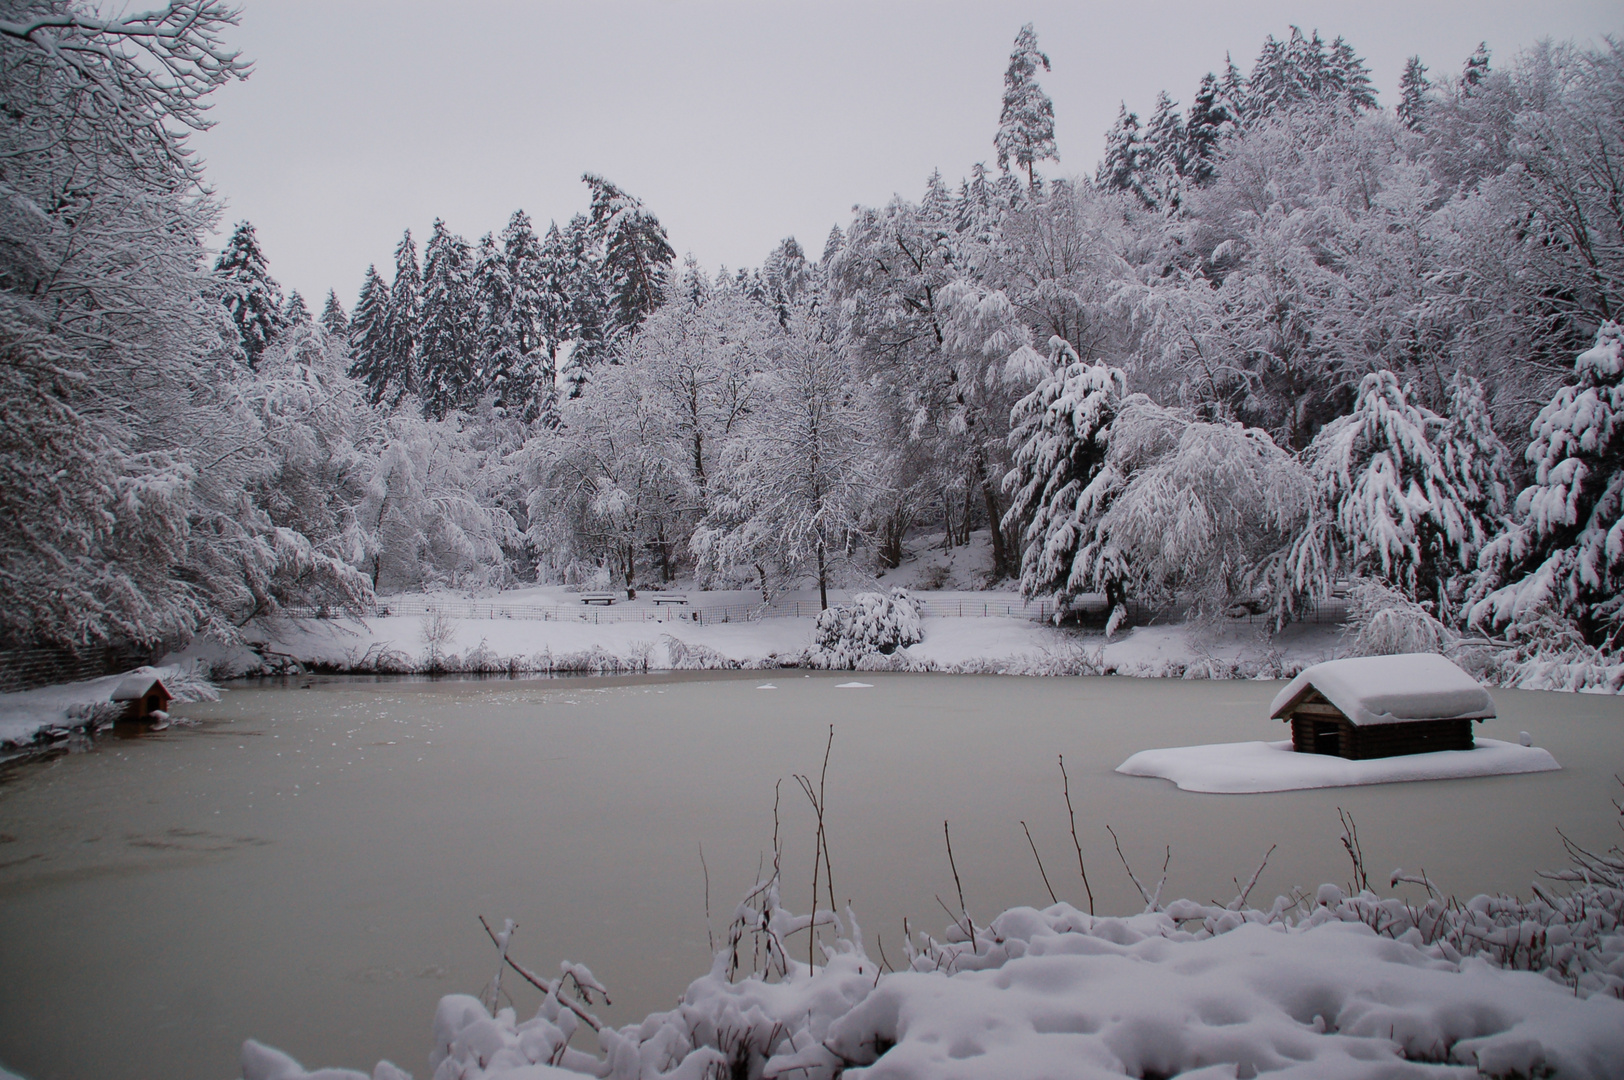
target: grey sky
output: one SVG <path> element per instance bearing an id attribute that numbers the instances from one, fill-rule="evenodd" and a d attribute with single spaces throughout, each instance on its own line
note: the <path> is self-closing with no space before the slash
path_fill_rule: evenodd
<path id="1" fill-rule="evenodd" d="M 517 0 L 248 0 L 235 40 L 257 64 L 252 78 L 217 94 L 216 128 L 195 140 L 226 208 L 224 221 L 253 220 L 276 277 L 316 306 L 331 286 L 349 308 L 368 262 L 385 272 L 404 227 L 422 240 L 436 215 L 473 241 L 523 207 L 541 228 L 586 207 L 581 172 L 599 172 L 646 202 L 665 224 L 679 256 L 691 251 L 705 267 L 756 265 L 783 236 L 794 235 L 814 255 L 854 203 L 879 204 L 896 192 L 916 199 L 933 167 L 955 184 L 977 160 L 990 162 L 1009 47 L 1022 22 L 1033 21 L 1054 69 L 1039 80 L 1054 101 L 1061 163 L 1039 171 L 1091 174 L 1121 100 L 1145 118 L 1162 87 L 1186 106 L 1203 73 L 1221 67 L 1227 51 L 1248 71 L 1266 34 L 1285 36 L 1292 24 L 1347 38 L 1369 62 L 1384 105 L 1391 105 L 1405 57 L 1417 52 L 1435 75 L 1454 73 L 1482 39 L 1500 64 L 1542 37 L 1593 43 L 1624 26 L 1613 3 L 1476 0 L 1472 2 L 1246 3 L 943 2 L 923 3 L 521 2 Z"/>

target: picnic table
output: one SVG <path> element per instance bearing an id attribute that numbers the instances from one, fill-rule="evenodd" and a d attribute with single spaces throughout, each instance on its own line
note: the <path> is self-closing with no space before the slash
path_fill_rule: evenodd
<path id="1" fill-rule="evenodd" d="M 582 593 L 580 599 L 583 604 L 591 604 L 612 605 L 618 598 L 616 593 L 610 592 L 594 592 L 592 593 Z"/>
<path id="2" fill-rule="evenodd" d="M 663 593 L 653 594 L 652 601 L 656 606 L 665 605 L 681 605 L 686 606 L 689 602 L 686 594 Z"/>

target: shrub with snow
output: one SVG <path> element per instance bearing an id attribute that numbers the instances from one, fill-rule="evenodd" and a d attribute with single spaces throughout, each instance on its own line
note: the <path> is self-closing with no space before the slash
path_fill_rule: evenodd
<path id="1" fill-rule="evenodd" d="M 1427 608 L 1380 581 L 1360 578 L 1349 590 L 1348 611 L 1344 637 L 1353 639 L 1347 651 L 1350 656 L 1394 655 L 1416 653 L 1443 653 L 1456 637 Z"/>
<path id="2" fill-rule="evenodd" d="M 830 669 L 855 669 L 870 656 L 888 657 L 901 649 L 923 640 L 919 607 L 906 590 L 897 588 L 888 593 L 857 593 L 849 603 L 821 611 L 816 621 L 813 644 L 807 651 L 805 661 L 809 666 Z"/>

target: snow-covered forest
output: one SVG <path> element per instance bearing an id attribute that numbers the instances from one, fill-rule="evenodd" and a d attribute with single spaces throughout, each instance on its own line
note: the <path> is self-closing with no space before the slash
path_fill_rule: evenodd
<path id="1" fill-rule="evenodd" d="M 77 0 L 10 0 L 0 5 L 0 231 L 0 645 L 174 644 L 202 631 L 230 640 L 249 622 L 293 605 L 362 611 L 380 594 L 556 582 L 655 588 L 669 582 L 775 590 L 866 582 L 899 564 L 904 539 L 929 531 L 958 546 L 988 530 L 986 578 L 1059 603 L 1103 593 L 1118 625 L 1129 601 L 1297 620 L 1347 580 L 1361 581 L 1424 624 L 1515 643 L 1519 654 L 1605 664 L 1624 646 L 1624 44 L 1411 60 L 1398 102 L 1380 103 L 1355 46 L 1295 28 L 1134 110 L 1125 104 L 1096 169 L 1060 157 L 1038 35 L 1027 25 L 1015 36 L 987 164 L 855 214 L 810 249 L 788 237 L 755 267 L 708 270 L 674 252 L 655 211 L 605 177 L 585 175 L 581 206 L 516 209 L 502 232 L 473 240 L 414 222 L 353 298 L 284 296 L 248 222 L 237 223 L 217 259 L 204 247 L 221 209 L 186 136 L 205 125 L 209 92 L 246 72 L 223 0 L 177 0 L 155 15 L 107 19 Z"/>

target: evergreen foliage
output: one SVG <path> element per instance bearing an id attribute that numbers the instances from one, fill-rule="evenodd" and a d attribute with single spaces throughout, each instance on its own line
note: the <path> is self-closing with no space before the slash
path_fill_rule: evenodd
<path id="1" fill-rule="evenodd" d="M 251 222 L 243 221 L 237 224 L 215 264 L 215 272 L 220 282 L 220 296 L 236 327 L 241 348 L 250 365 L 257 365 L 260 356 L 285 325 L 284 302 L 279 286 L 271 276 Z"/>
<path id="2" fill-rule="evenodd" d="M 1039 50 L 1034 25 L 1028 22 L 1017 34 L 1004 78 L 1004 95 L 998 130 L 994 140 L 999 167 L 1007 173 L 1013 167 L 1026 170 L 1029 188 L 1037 185 L 1035 162 L 1059 158 L 1054 136 L 1053 104 L 1035 79 L 1038 69 L 1050 71 L 1050 59 Z"/>
<path id="3" fill-rule="evenodd" d="M 330 289 L 318 322 L 326 332 L 341 340 L 347 340 L 350 328 L 349 320 L 342 304 L 338 298 L 335 290 Z M 375 269 L 369 266 L 369 274 L 375 278 Z"/>
<path id="4" fill-rule="evenodd" d="M 1396 114 L 1405 127 L 1418 132 L 1425 125 L 1426 95 L 1431 85 L 1426 76 L 1427 67 L 1421 63 L 1419 55 L 1413 55 L 1407 61 L 1399 86 L 1400 100 L 1396 108 Z"/>
<path id="5" fill-rule="evenodd" d="M 470 404 L 480 353 L 474 299 L 471 258 L 467 241 L 450 232 L 438 218 L 424 252 L 422 291 L 415 337 L 417 346 L 417 390 L 425 418 L 442 421 L 451 411 Z"/>
<path id="6" fill-rule="evenodd" d="M 1475 624 L 1498 627 L 1534 620 L 1547 608 L 1573 621 L 1588 644 L 1617 651 L 1624 643 L 1624 329 L 1610 321 L 1599 329 L 1594 346 L 1575 358 L 1573 384 L 1562 387 L 1534 419 L 1526 459 L 1534 469 L 1533 482 L 1516 497 L 1516 520 L 1482 551 L 1483 581 L 1470 617 Z"/>

